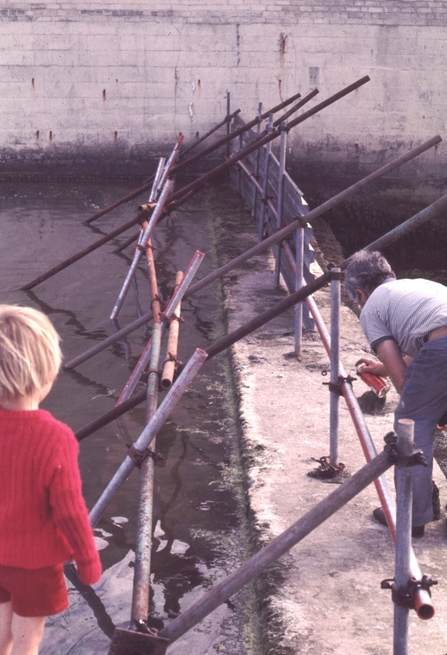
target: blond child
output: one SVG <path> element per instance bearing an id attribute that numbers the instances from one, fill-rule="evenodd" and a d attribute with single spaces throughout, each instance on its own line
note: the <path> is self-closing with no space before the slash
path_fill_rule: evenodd
<path id="1" fill-rule="evenodd" d="M 81 490 L 81 480 L 77 461 L 78 444 L 70 428 L 52 417 L 47 411 L 39 409 L 39 405 L 50 391 L 61 365 L 60 339 L 49 319 L 39 311 L 26 307 L 0 305 L 0 655 L 37 655 L 46 617 L 64 611 L 69 605 L 62 563 L 75 559 L 80 580 L 87 584 L 93 584 L 101 578 L 101 567 Z"/>

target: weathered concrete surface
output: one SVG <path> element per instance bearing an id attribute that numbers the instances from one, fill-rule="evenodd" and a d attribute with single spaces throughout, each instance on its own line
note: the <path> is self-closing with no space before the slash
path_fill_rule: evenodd
<path id="1" fill-rule="evenodd" d="M 333 491 L 334 486 L 307 476 L 319 464 L 313 460 L 329 454 L 329 393 L 321 373 L 329 368 L 329 361 L 320 338 L 310 333 L 304 341 L 301 361 L 294 358 L 293 313 L 289 311 L 234 346 L 234 359 L 240 392 L 240 414 L 243 427 L 244 448 L 249 460 L 250 499 L 263 543 L 270 541 Z M 393 577 L 394 551 L 388 530 L 373 521 L 372 510 L 379 504 L 375 489 L 373 484 L 283 557 L 283 580 L 270 600 L 270 609 L 276 623 L 284 623 L 277 642 L 289 653 L 316 655 L 387 654 L 393 652 L 393 607 L 390 591 L 380 589 L 382 579 Z M 447 654 L 447 546 L 444 520 L 429 524 L 424 539 L 412 540 L 422 573 L 440 582 L 432 591 L 436 614 L 432 620 L 422 622 L 412 610 L 410 617 L 409 654 L 443 655 Z M 258 265 L 240 270 L 232 280 L 228 303 L 230 330 L 249 320 L 285 293 L 273 290 L 273 275 L 266 256 L 259 256 Z M 343 306 L 341 321 L 341 359 L 347 373 L 355 375 L 355 362 L 368 347 L 355 314 Z M 360 444 L 342 398 L 340 404 L 340 459 L 353 473 L 366 464 Z M 378 451 L 382 451 L 384 435 L 392 428 L 397 395 L 393 388 L 381 415 L 367 415 L 366 421 Z M 314 296 L 329 327 L 329 291 L 324 289 Z M 436 480 L 441 489 L 441 505 L 447 500 L 447 490 L 444 475 L 436 468 Z M 357 397 L 369 391 L 360 380 L 353 384 Z M 392 472 L 386 475 L 392 484 Z"/>
<path id="2" fill-rule="evenodd" d="M 392 146 L 395 155 L 445 130 L 447 63 L 445 41 L 447 6 L 446 0 L 330 0 L 271 0 L 268 4 L 241 0 L 179 2 L 175 0 L 93 2 L 89 0 L 8 1 L 0 3 L 0 167 L 4 172 L 34 170 L 108 172 L 135 171 L 147 170 L 148 162 L 168 153 L 181 130 L 189 145 L 225 117 L 229 91 L 233 110 L 240 107 L 247 121 L 256 115 L 260 100 L 266 110 L 299 91 L 304 96 L 316 87 L 321 92 L 313 105 L 367 74 L 372 81 L 334 107 L 326 109 L 292 132 L 290 143 L 294 155 L 319 164 L 322 157 L 333 166 L 368 167 L 382 162 Z M 416 168 L 407 168 L 405 174 L 412 182 L 419 171 L 423 179 L 430 173 L 444 186 L 447 149 L 441 147 L 436 155 L 427 155 Z"/>

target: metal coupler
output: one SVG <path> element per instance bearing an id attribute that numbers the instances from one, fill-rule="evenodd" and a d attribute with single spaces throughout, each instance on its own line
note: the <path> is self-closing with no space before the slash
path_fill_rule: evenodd
<path id="1" fill-rule="evenodd" d="M 406 589 L 399 591 L 396 588 L 394 582 L 394 578 L 390 579 L 386 579 L 381 582 L 381 589 L 391 589 L 393 602 L 398 605 L 410 609 L 415 609 L 414 602 L 415 596 L 418 589 L 422 589 L 428 592 L 431 597 L 430 587 L 439 584 L 436 580 L 429 579 L 425 574 L 420 581 L 412 577 L 408 581 Z"/>

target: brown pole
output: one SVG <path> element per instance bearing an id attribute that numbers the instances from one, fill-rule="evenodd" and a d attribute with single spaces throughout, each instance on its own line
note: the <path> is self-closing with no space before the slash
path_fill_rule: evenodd
<path id="1" fill-rule="evenodd" d="M 178 351 L 178 345 L 181 309 L 181 305 L 180 302 L 171 319 L 169 330 L 165 361 L 163 366 L 161 378 L 161 386 L 164 390 L 169 389 L 172 384 L 174 377 Z M 183 271 L 178 271 L 176 275 L 175 285 L 178 286 L 181 282 L 183 275 Z"/>

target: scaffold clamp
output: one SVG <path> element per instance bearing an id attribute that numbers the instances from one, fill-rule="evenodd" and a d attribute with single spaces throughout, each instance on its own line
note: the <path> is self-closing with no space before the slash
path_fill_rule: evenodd
<path id="1" fill-rule="evenodd" d="M 134 444 L 128 445 L 128 450 L 127 455 L 134 461 L 136 466 L 139 468 L 146 459 L 150 456 L 155 462 L 165 458 L 159 453 L 153 451 L 149 446 L 143 451 L 136 448 Z"/>
<path id="2" fill-rule="evenodd" d="M 404 589 L 399 590 L 395 587 L 394 578 L 390 579 L 386 579 L 381 582 L 381 589 L 391 589 L 393 602 L 398 605 L 410 609 L 415 609 L 414 601 L 417 591 L 421 589 L 427 591 L 430 596 L 431 596 L 430 588 L 439 583 L 436 581 L 431 579 L 424 575 L 419 581 L 412 577 L 408 580 L 407 587 Z"/>
<path id="3" fill-rule="evenodd" d="M 338 393 L 339 396 L 343 395 L 343 383 L 353 384 L 351 383 L 357 379 L 349 375 L 345 377 L 339 375 L 336 382 L 323 382 L 323 386 L 324 385 L 328 386 L 330 392 Z M 327 371 L 323 371 L 321 375 L 327 375 Z"/>
<path id="4" fill-rule="evenodd" d="M 385 435 L 384 440 L 386 444 L 384 450 L 387 452 L 390 459 L 395 465 L 401 468 L 405 468 L 420 465 L 425 467 L 428 465 L 425 456 L 421 450 L 413 450 L 413 452 L 407 455 L 402 455 L 397 452 L 397 435 L 392 431 Z"/>

